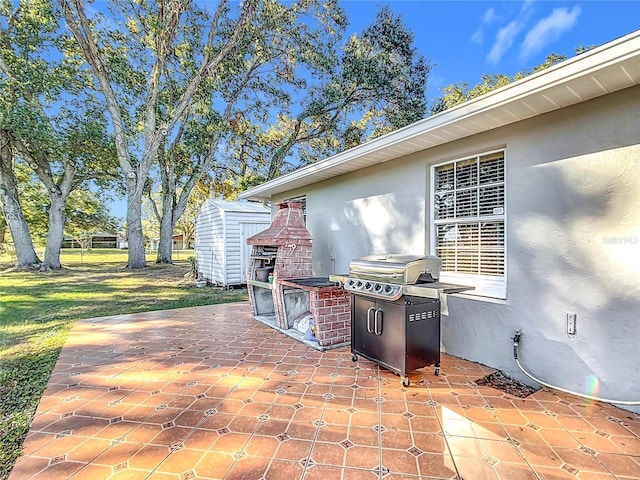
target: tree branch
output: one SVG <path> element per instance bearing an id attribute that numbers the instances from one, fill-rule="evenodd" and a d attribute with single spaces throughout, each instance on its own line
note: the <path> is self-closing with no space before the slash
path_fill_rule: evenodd
<path id="1" fill-rule="evenodd" d="M 81 0 L 59 0 L 58 1 L 68 26 L 83 53 L 86 60 L 91 67 L 99 83 L 106 100 L 108 110 L 111 116 L 118 155 L 121 167 L 126 174 L 133 171 L 129 152 L 125 126 L 116 97 L 100 52 L 91 34 L 91 26 L 86 16 Z M 76 20 L 70 1 L 74 4 L 78 20 Z"/>
<path id="2" fill-rule="evenodd" d="M 177 2 L 176 8 L 170 9 L 167 16 L 165 8 L 167 4 L 165 1 L 158 1 L 158 25 L 162 25 L 162 35 L 158 32 L 155 37 L 156 49 L 156 56 L 150 77 L 148 94 L 146 102 L 145 121 L 145 143 L 148 144 L 152 142 L 156 128 L 157 106 L 159 94 L 159 87 L 160 81 L 170 46 L 176 36 L 179 23 L 180 17 L 185 10 L 187 3 Z"/>
<path id="3" fill-rule="evenodd" d="M 213 77 L 217 74 L 220 64 L 236 46 L 239 36 L 252 13 L 255 11 L 255 4 L 258 0 L 245 0 L 239 17 L 229 39 L 225 45 L 215 57 L 209 59 L 208 50 L 210 50 L 215 34 L 215 28 L 221 17 L 226 6 L 226 0 L 224 0 L 219 5 L 209 31 L 207 45 L 205 48 L 205 57 L 200 67 L 185 89 L 178 102 L 167 124 L 167 130 L 171 130 L 176 123 L 190 104 L 192 98 L 205 76 Z"/>

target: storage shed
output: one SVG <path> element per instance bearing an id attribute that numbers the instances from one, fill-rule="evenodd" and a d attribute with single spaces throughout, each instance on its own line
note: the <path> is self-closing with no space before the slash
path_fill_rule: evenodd
<path id="1" fill-rule="evenodd" d="M 271 221 L 271 210 L 259 203 L 255 203 L 244 201 L 237 202 L 209 199 L 202 206 L 195 219 L 195 253 L 199 274 L 209 282 L 225 286 L 238 285 L 246 283 L 247 268 L 249 264 L 250 248 L 246 243 L 246 239 L 267 228 Z"/>

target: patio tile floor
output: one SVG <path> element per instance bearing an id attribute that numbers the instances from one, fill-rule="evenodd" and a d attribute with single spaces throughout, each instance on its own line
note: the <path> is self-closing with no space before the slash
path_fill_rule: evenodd
<path id="1" fill-rule="evenodd" d="M 364 479 L 409 480 L 423 479 L 506 480 L 533 479 L 631 480 L 640 478 L 640 416 L 612 406 L 542 389 L 524 400 L 473 382 L 492 371 L 488 367 L 443 354 L 440 377 L 434 376 L 432 367 L 410 373 L 411 386 L 402 388 L 399 377 L 364 359 L 353 364 L 348 347 L 318 352 L 252 319 L 249 304 L 240 303 L 83 320 L 74 325 L 48 384 L 10 479 L 214 479 L 359 480 Z"/>

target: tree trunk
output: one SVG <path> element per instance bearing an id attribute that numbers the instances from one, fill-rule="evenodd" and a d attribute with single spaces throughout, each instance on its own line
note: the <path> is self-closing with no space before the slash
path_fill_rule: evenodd
<path id="1" fill-rule="evenodd" d="M 51 204 L 49 210 L 49 216 L 48 229 L 44 261 L 40 268 L 41 271 L 48 270 L 58 270 L 61 268 L 60 257 L 61 246 L 63 239 L 64 224 L 65 220 L 64 211 L 66 196 L 59 193 L 52 193 L 50 196 Z"/>
<path id="2" fill-rule="evenodd" d="M 22 211 L 19 201 L 17 185 L 13 168 L 13 157 L 9 143 L 9 139 L 4 131 L 0 131 L 0 199 L 2 203 L 3 212 L 11 234 L 16 252 L 17 262 L 17 266 L 24 267 L 40 264 L 40 260 L 37 255 L 34 249 L 28 225 Z"/>
<path id="3" fill-rule="evenodd" d="M 194 232 L 190 229 L 191 230 L 183 230 L 183 235 L 184 249 L 189 249 L 189 245 L 193 237 Z"/>
<path id="4" fill-rule="evenodd" d="M 175 226 L 173 211 L 173 196 L 169 195 L 163 195 L 162 202 L 162 216 L 160 224 L 159 241 L 156 263 L 165 264 L 172 264 L 173 231 Z"/>
<path id="5" fill-rule="evenodd" d="M 134 188 L 137 186 L 132 182 L 128 186 L 127 225 L 128 259 L 127 269 L 141 269 L 146 267 L 145 247 L 145 243 L 142 226 L 142 218 L 141 209 L 143 188 Z"/>
<path id="6" fill-rule="evenodd" d="M 173 248 L 172 234 L 173 228 L 171 224 L 171 216 L 167 217 L 163 216 L 160 229 L 158 249 L 156 263 L 163 264 L 172 264 L 172 246 Z"/>

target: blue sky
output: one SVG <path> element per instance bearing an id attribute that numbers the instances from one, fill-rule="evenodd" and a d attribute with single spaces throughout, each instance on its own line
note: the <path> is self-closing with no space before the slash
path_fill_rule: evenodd
<path id="1" fill-rule="evenodd" d="M 370 24 L 378 8 L 387 4 L 401 16 L 406 26 L 414 33 L 416 48 L 434 65 L 428 79 L 427 96 L 430 104 L 439 96 L 442 88 L 452 83 L 466 83 L 471 87 L 479 82 L 482 74 L 501 73 L 511 76 L 518 72 L 542 63 L 549 53 L 563 54 L 570 58 L 575 55 L 575 49 L 580 46 L 600 45 L 636 30 L 640 28 L 640 0 L 628 1 L 561 1 L 541 0 L 505 1 L 361 0 L 342 0 L 341 5 L 346 10 L 350 23 L 348 34 L 360 32 Z M 126 217 L 126 202 L 117 200 L 111 203 L 112 215 Z"/>
<path id="2" fill-rule="evenodd" d="M 418 49 L 434 66 L 429 77 L 427 96 L 430 102 L 440 95 L 441 88 L 451 83 L 466 83 L 472 86 L 479 82 L 482 74 L 501 73 L 511 76 L 518 72 L 542 63 L 547 55 L 551 52 L 573 57 L 577 47 L 603 44 L 640 28 L 640 1 L 550 1 L 546 0 L 504 1 L 469 1 L 393 0 L 389 1 L 359 0 L 344 0 L 340 3 L 346 11 L 351 22 L 350 32 L 360 31 L 371 22 L 379 5 L 388 5 L 401 16 L 404 22 L 415 35 L 415 43 Z"/>

